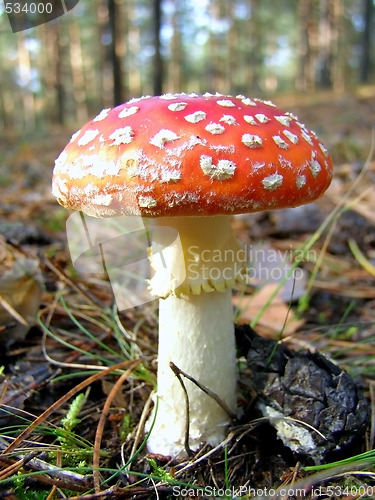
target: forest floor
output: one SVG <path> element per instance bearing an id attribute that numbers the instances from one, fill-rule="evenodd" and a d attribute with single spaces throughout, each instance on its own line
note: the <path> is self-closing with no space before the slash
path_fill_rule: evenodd
<path id="1" fill-rule="evenodd" d="M 143 444 L 142 429 L 155 380 L 157 344 L 157 305 L 156 301 L 116 313 L 109 281 L 103 274 L 80 276 L 71 264 L 64 225 L 69 214 L 51 196 L 52 164 L 75 130 L 50 129 L 19 135 L 9 131 L 0 140 L 0 303 L 1 375 L 0 498 L 182 498 L 188 496 L 231 498 L 228 488 L 247 497 L 266 498 L 267 491 L 276 490 L 274 498 L 282 498 L 282 488 L 289 487 L 291 498 L 323 498 L 314 487 L 335 487 L 330 498 L 357 498 L 375 486 L 375 454 L 370 453 L 375 443 L 375 158 L 375 88 L 365 88 L 340 96 L 324 93 L 311 96 L 282 96 L 274 100 L 279 106 L 292 112 L 319 136 L 335 160 L 335 178 L 323 199 L 303 208 L 235 217 L 234 227 L 240 241 L 252 249 L 272 251 L 276 261 L 264 261 L 270 276 L 274 267 L 293 264 L 293 252 L 305 247 L 300 279 L 281 284 L 279 279 L 264 280 L 260 274 L 245 290 L 238 288 L 234 293 L 240 361 L 244 367 L 241 381 L 244 416 L 224 446 L 212 451 L 206 448 L 188 462 L 172 463 L 160 456 L 147 456 Z M 255 423 L 256 413 L 252 413 L 253 394 L 246 394 L 247 383 L 251 384 L 250 350 L 253 332 L 248 329 L 241 341 L 241 325 L 249 325 L 275 348 L 274 341 L 286 348 L 282 355 L 290 358 L 300 351 L 322 366 L 321 352 L 341 368 L 350 375 L 363 392 L 368 410 L 366 423 L 338 452 L 321 458 L 331 465 L 322 471 L 304 450 L 291 451 L 276 435 L 277 425 Z M 35 325 L 29 328 L 23 319 L 35 317 Z M 329 363 L 324 369 L 336 371 Z M 212 488 L 202 492 L 197 486 Z M 11 305 L 17 299 L 17 312 Z M 36 274 L 41 284 L 35 285 Z"/>

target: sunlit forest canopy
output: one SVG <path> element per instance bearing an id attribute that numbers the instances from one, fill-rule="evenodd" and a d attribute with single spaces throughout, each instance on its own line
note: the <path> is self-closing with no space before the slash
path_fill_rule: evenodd
<path id="1" fill-rule="evenodd" d="M 0 126 L 10 129 L 31 129 L 41 125 L 83 122 L 104 107 L 109 107 L 136 96 L 180 91 L 238 93 L 270 98 L 279 93 L 310 93 L 324 89 L 338 93 L 352 89 L 361 84 L 374 83 L 375 25 L 373 0 L 209 0 L 80 0 L 77 6 L 59 19 L 13 34 L 4 7 L 0 2 Z"/>

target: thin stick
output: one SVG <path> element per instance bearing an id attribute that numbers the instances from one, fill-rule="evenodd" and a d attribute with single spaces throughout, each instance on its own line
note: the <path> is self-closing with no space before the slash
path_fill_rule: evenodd
<path id="1" fill-rule="evenodd" d="M 200 389 L 215 401 L 228 415 L 232 420 L 236 420 L 236 416 L 234 412 L 232 412 L 225 402 L 215 393 L 188 374 L 184 372 L 179 368 L 172 362 L 169 363 L 169 366 L 177 376 L 177 373 L 181 374 L 193 383 Z"/>
<path id="2" fill-rule="evenodd" d="M 27 471 L 31 470 L 34 473 L 38 472 L 41 474 L 33 475 L 34 478 L 41 483 L 77 491 L 85 491 L 91 487 L 91 478 L 71 471 L 62 469 L 37 458 L 36 455 L 40 452 L 33 452 L 26 456 L 21 458 L 15 457 L 19 460 L 17 462 L 11 458 L 0 458 L 0 464 L 6 466 L 1 475 L 1 482 L 10 476 L 14 476 L 17 471 L 23 469 Z"/>
<path id="3" fill-rule="evenodd" d="M 19 312 L 15 310 L 13 306 L 0 294 L 0 305 L 15 319 L 21 324 L 24 326 L 29 326 L 28 322 L 26 320 Z"/>
<path id="4" fill-rule="evenodd" d="M 32 433 L 34 429 L 50 416 L 54 411 L 76 394 L 83 389 L 101 378 L 105 375 L 117 370 L 122 369 L 126 367 L 131 366 L 135 363 L 134 360 L 126 360 L 104 370 L 91 376 L 70 390 L 70 391 L 55 402 L 33 421 L 25 430 L 21 432 L 13 442 L 2 452 L 0 456 L 6 455 L 13 451 L 18 445 Z"/>
<path id="5" fill-rule="evenodd" d="M 34 452 L 26 456 L 21 458 L 7 466 L 6 469 L 2 470 L 0 474 L 0 480 L 3 480 L 9 477 L 19 471 L 26 464 L 33 458 L 38 454 Z"/>
<path id="6" fill-rule="evenodd" d="M 190 423 L 190 409 L 189 398 L 187 390 L 181 377 L 184 373 L 172 362 L 168 364 L 178 379 L 180 383 L 185 396 L 186 414 L 185 434 L 184 443 L 185 450 L 188 456 L 192 456 L 193 453 L 189 445 Z"/>
<path id="7" fill-rule="evenodd" d="M 93 473 L 95 493 L 100 493 L 100 475 L 99 471 L 100 459 L 100 455 L 101 443 L 106 419 L 109 413 L 112 402 L 124 382 L 129 376 L 134 369 L 138 366 L 141 360 L 137 360 L 131 367 L 129 367 L 127 371 L 121 375 L 114 385 L 107 398 L 103 407 L 97 427 L 95 437 L 94 443 L 93 460 Z"/>
<path id="8" fill-rule="evenodd" d="M 130 454 L 130 457 L 133 457 L 135 454 L 138 446 L 141 439 L 141 436 L 144 430 L 145 424 L 148 416 L 152 401 L 152 393 L 148 398 L 145 404 L 140 417 L 133 443 Z M 125 464 L 125 460 L 123 454 L 123 448 L 122 451 L 122 460 L 123 464 Z M 129 465 L 129 460 L 128 463 Z"/>

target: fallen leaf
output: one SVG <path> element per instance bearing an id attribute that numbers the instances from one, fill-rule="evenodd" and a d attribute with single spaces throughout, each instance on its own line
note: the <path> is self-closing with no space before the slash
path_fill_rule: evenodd
<path id="1" fill-rule="evenodd" d="M 297 319 L 293 317 L 293 311 L 281 298 L 276 292 L 278 288 L 278 284 L 267 284 L 257 291 L 254 295 L 233 296 L 233 302 L 238 311 L 238 323 L 250 323 L 261 314 L 255 327 L 256 331 L 261 334 L 273 336 L 282 332 L 287 336 L 293 333 L 305 322 L 301 319 Z M 271 301 L 268 306 L 265 306 L 269 300 Z"/>
<path id="2" fill-rule="evenodd" d="M 25 337 L 30 328 L 35 322 L 41 299 L 41 291 L 39 263 L 36 258 L 25 256 L 25 255 L 6 243 L 4 239 L 0 239 L 0 326 L 2 327 L 0 333 L 0 343 L 5 344 L 7 346 Z"/>

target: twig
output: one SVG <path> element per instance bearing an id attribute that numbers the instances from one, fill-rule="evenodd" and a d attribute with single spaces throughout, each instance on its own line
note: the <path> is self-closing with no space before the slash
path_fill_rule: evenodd
<path id="1" fill-rule="evenodd" d="M 34 472 L 41 472 L 36 476 L 33 477 L 40 482 L 51 485 L 78 491 L 86 491 L 91 485 L 91 478 L 68 470 L 63 470 L 59 467 L 50 464 L 34 456 L 40 452 L 33 452 L 23 457 L 16 456 L 15 459 L 3 457 L 0 458 L 0 464 L 6 465 L 6 467 L 1 474 L 0 480 L 3 480 L 15 474 L 21 469 L 30 470 Z"/>
<path id="2" fill-rule="evenodd" d="M 96 432 L 94 443 L 93 462 L 93 471 L 95 493 L 100 493 L 100 475 L 99 468 L 101 443 L 106 419 L 109 413 L 112 402 L 116 395 L 118 391 L 134 369 L 140 364 L 141 360 L 136 360 L 121 376 L 116 382 L 113 387 L 108 396 L 103 407 L 97 427 Z"/>
<path id="3" fill-rule="evenodd" d="M 170 362 L 169 365 L 173 372 L 176 376 L 181 386 L 184 393 L 186 409 L 186 417 L 185 430 L 184 447 L 186 452 L 188 456 L 192 456 L 193 453 L 189 445 L 190 425 L 190 409 L 189 398 L 187 390 L 181 376 L 184 373 L 172 362 Z"/>
<path id="4" fill-rule="evenodd" d="M 43 261 L 47 267 L 57 275 L 62 281 L 66 283 L 70 286 L 77 292 L 81 294 L 92 303 L 96 306 L 98 306 L 101 308 L 105 308 L 102 302 L 93 295 L 84 290 L 82 286 L 69 277 L 64 270 L 61 269 L 57 266 L 46 256 L 42 256 Z"/>
<path id="5" fill-rule="evenodd" d="M 99 493 L 83 495 L 81 496 L 70 497 L 69 496 L 70 500 L 95 500 L 102 499 L 115 498 L 116 492 L 117 487 L 112 487 L 107 490 L 103 491 Z"/>
<path id="6" fill-rule="evenodd" d="M 141 439 L 141 436 L 144 430 L 145 423 L 148 416 L 152 401 L 152 393 L 149 398 L 147 400 L 142 411 L 142 413 L 138 424 L 136 433 L 134 438 L 134 442 L 130 453 L 130 457 L 133 457 L 135 454 L 138 446 Z M 124 465 L 125 461 L 123 456 L 122 459 Z"/>
<path id="7" fill-rule="evenodd" d="M 57 490 L 57 487 L 55 483 L 52 487 L 50 492 L 46 500 L 52 500 L 54 497 Z M 56 455 L 56 466 L 61 468 L 61 453 L 59 450 Z"/>
<path id="8" fill-rule="evenodd" d="M 83 389 L 104 376 L 114 371 L 119 370 L 134 364 L 134 360 L 126 360 L 104 370 L 89 377 L 73 388 L 66 394 L 56 401 L 31 423 L 25 430 L 21 432 L 13 442 L 1 453 L 0 457 L 7 455 L 15 449 L 25 439 L 32 433 L 34 429 L 50 416 L 54 411 L 76 394 Z"/>
<path id="9" fill-rule="evenodd" d="M 17 321 L 24 326 L 29 326 L 29 325 L 25 318 L 17 311 L 12 306 L 0 293 L 0 305 Z"/>
<path id="10" fill-rule="evenodd" d="M 245 425 L 239 426 L 232 429 L 225 440 L 220 443 L 215 447 L 210 449 L 206 453 L 202 453 L 203 449 L 198 451 L 197 455 L 194 458 L 194 460 L 184 463 L 178 465 L 182 467 L 176 472 L 175 477 L 179 477 L 186 471 L 201 462 L 208 459 L 212 455 L 218 451 L 225 448 L 234 438 L 236 442 L 228 452 L 228 456 L 231 453 L 238 441 L 242 439 L 245 435 L 252 431 L 256 426 L 263 422 L 268 421 L 267 417 L 261 417 L 256 419 Z"/>
<path id="11" fill-rule="evenodd" d="M 223 449 L 232 439 L 235 435 L 235 432 L 230 432 L 226 439 L 218 445 L 215 447 L 211 449 L 206 453 L 200 456 L 195 460 L 189 462 L 185 464 L 178 464 L 184 466 L 176 472 L 175 477 L 177 478 L 181 476 L 183 472 L 193 467 L 199 463 L 207 459 L 212 455 L 216 453 L 219 450 Z"/>
<path id="12" fill-rule="evenodd" d="M 5 463 L 7 466 L 4 470 L 0 472 L 0 481 L 5 479 L 16 473 L 38 454 L 38 452 L 34 452 L 20 458 L 18 458 L 18 456 L 16 461 L 12 460 L 8 460 L 4 461 L 1 458 L 0 463 Z"/>
<path id="13" fill-rule="evenodd" d="M 196 385 L 196 386 L 210 397 L 223 409 L 232 420 L 236 421 L 236 416 L 234 412 L 232 412 L 225 402 L 215 393 L 188 374 L 179 368 L 172 362 L 168 363 L 175 374 L 179 373 Z"/>

